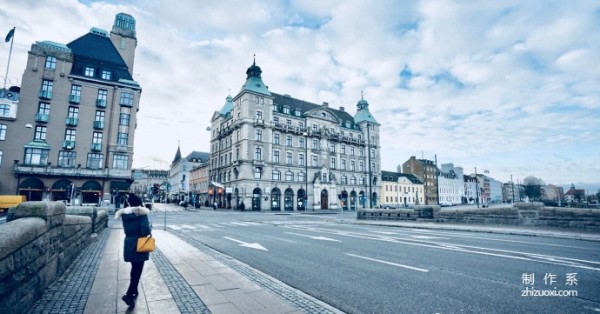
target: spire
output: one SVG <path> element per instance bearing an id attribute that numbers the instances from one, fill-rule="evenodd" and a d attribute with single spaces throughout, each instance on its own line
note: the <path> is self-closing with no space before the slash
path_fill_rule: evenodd
<path id="1" fill-rule="evenodd" d="M 176 154 L 174 159 L 172 163 L 173 164 L 177 163 L 182 157 L 180 149 L 180 143 L 178 139 L 178 146 Z"/>
<path id="2" fill-rule="evenodd" d="M 242 90 L 239 92 L 248 91 L 255 93 L 271 96 L 270 92 L 268 91 L 268 87 L 264 84 L 261 77 L 262 71 L 260 67 L 256 65 L 256 59 L 254 54 L 253 64 L 248 68 L 246 72 L 247 76 L 245 84 L 242 86 Z"/>

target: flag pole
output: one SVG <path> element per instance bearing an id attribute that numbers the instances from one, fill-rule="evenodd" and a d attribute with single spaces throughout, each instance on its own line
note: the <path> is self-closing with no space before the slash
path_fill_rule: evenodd
<path id="1" fill-rule="evenodd" d="M 14 27 L 12 31 L 11 42 L 9 53 L 7 66 L 6 73 L 4 79 L 4 84 L 3 88 L 6 89 L 6 85 L 8 76 L 9 69 L 11 58 L 13 45 L 14 39 L 14 34 L 16 27 Z"/>

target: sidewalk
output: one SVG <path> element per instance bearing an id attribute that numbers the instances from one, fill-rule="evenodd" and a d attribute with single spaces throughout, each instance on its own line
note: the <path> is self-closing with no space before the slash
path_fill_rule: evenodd
<path id="1" fill-rule="evenodd" d="M 166 231 L 154 229 L 153 234 L 156 239 L 157 250 L 151 254 L 150 260 L 145 263 L 135 307 L 130 309 L 121 299 L 129 283 L 130 264 L 123 261 L 122 249 L 124 234 L 120 222 L 111 221 L 108 228 L 102 231 L 94 242 L 86 248 L 61 277 L 49 286 L 42 297 L 32 308 L 31 313 L 174 313 L 213 313 L 217 314 L 254 313 L 292 314 L 303 313 L 342 313 L 336 309 L 320 301 L 253 269 L 242 274 L 219 260 L 218 252 L 207 253 Z M 243 268 L 252 269 L 248 266 L 243 264 Z M 265 284 L 261 285 L 257 281 Z"/>

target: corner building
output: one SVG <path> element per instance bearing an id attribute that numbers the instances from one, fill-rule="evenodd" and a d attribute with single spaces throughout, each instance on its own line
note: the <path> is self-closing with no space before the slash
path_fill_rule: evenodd
<path id="1" fill-rule="evenodd" d="M 377 202 L 380 191 L 380 125 L 370 113 L 368 101 L 361 99 L 357 104 L 357 111 L 353 116 L 342 107 L 333 110 L 326 102 L 320 105 L 293 98 L 288 95 L 271 93 L 261 79 L 262 69 L 254 63 L 246 71 L 246 81 L 237 95 L 227 97 L 224 106 L 213 115 L 211 122 L 211 149 L 209 197 L 212 203 L 216 201 L 219 207 L 238 209 L 242 203 L 245 210 L 264 211 L 294 211 L 345 210 L 353 210 L 378 206 Z"/>
<path id="2" fill-rule="evenodd" d="M 18 107 L 14 121 L 6 131 L 5 140 L 0 142 L 0 151 L 4 157 L 0 169 L 0 194 L 19 194 L 27 196 L 27 200 L 63 200 L 76 204 L 81 203 L 94 204 L 103 199 L 119 201 L 118 194 L 129 191 L 132 180 L 133 145 L 142 88 L 132 77 L 135 51 L 137 43 L 134 17 L 120 12 L 116 16 L 111 32 L 97 28 L 67 44 L 44 41 L 32 43 L 23 77 Z"/>

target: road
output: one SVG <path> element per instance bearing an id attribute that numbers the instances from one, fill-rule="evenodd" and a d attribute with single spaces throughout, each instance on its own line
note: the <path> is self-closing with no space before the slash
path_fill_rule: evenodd
<path id="1" fill-rule="evenodd" d="M 317 215 L 200 211 L 196 212 L 167 212 L 167 229 L 199 242 L 245 263 L 269 275 L 348 313 L 554 313 L 596 313 L 600 311 L 600 242 L 481 233 L 441 231 L 361 225 L 347 215 L 342 224 L 338 215 Z M 164 213 L 156 213 L 153 217 L 155 228 L 164 228 Z M 566 298 L 555 294 L 570 294 Z"/>

